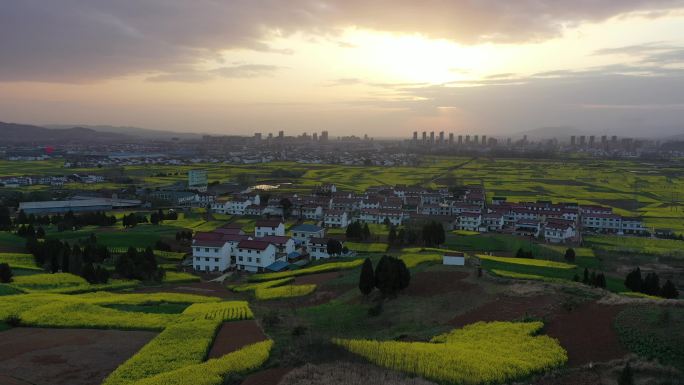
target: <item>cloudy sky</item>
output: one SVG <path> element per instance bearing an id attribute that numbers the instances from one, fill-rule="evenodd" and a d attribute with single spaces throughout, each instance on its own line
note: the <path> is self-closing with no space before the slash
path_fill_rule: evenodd
<path id="1" fill-rule="evenodd" d="M 38 124 L 104 124 L 184 131 L 242 134 L 283 130 L 290 134 L 328 129 L 332 135 L 365 134 L 381 137 L 408 136 L 414 129 L 505 134 L 545 127 L 568 127 L 598 134 L 639 135 L 670 135 L 684 133 L 684 0 L 339 0 L 0 0 L 0 120 Z"/>

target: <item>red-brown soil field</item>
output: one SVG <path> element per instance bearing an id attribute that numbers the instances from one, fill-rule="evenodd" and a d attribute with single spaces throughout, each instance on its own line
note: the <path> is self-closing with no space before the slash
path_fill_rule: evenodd
<path id="1" fill-rule="evenodd" d="M 0 377 L 0 383 L 44 385 L 99 385 L 109 373 L 134 354 L 157 334 L 153 332 L 79 329 L 13 328 L 0 333 L 0 372 L 4 377 Z M 11 378 L 13 382 L 4 378 Z"/>
<path id="2" fill-rule="evenodd" d="M 267 338 L 257 323 L 253 320 L 245 320 L 241 321 L 235 321 L 223 323 L 215 339 L 209 354 L 209 358 L 217 358 L 229 353 L 233 352 L 247 345 L 266 340 Z"/>

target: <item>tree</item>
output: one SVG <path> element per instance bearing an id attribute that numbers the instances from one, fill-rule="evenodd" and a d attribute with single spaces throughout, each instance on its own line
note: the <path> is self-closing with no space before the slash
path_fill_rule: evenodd
<path id="1" fill-rule="evenodd" d="M 669 280 L 667 280 L 663 286 L 661 290 L 660 295 L 661 297 L 669 299 L 675 299 L 679 297 L 679 294 L 677 289 L 673 283 Z"/>
<path id="2" fill-rule="evenodd" d="M 283 215 L 285 218 L 289 218 L 290 214 L 291 216 L 292 202 L 287 198 L 283 198 L 280 200 L 280 204 L 282 207 L 283 211 Z"/>
<path id="3" fill-rule="evenodd" d="M 590 283 L 589 278 L 589 273 L 588 268 L 585 267 L 583 274 L 583 278 L 582 282 L 585 284 L 589 284 Z"/>
<path id="4" fill-rule="evenodd" d="M 364 240 L 367 240 L 371 238 L 371 233 L 369 227 L 367 223 L 365 223 L 363 228 L 363 232 L 362 235 Z"/>
<path id="5" fill-rule="evenodd" d="M 390 244 L 394 244 L 397 238 L 397 235 L 395 226 L 391 226 L 388 235 L 388 243 Z"/>
<path id="6" fill-rule="evenodd" d="M 641 292 L 642 290 L 643 282 L 640 269 L 638 266 L 637 268 L 628 273 L 625 279 L 624 284 L 627 288 L 634 292 Z"/>
<path id="7" fill-rule="evenodd" d="M 37 230 L 36 233 L 36 237 L 40 239 L 44 239 L 46 234 L 44 229 L 41 225 Z"/>
<path id="8" fill-rule="evenodd" d="M 600 273 L 596 275 L 593 283 L 593 286 L 606 289 L 605 288 L 606 286 L 606 279 L 604 274 L 602 273 Z"/>
<path id="9" fill-rule="evenodd" d="M 403 245 L 404 244 L 406 235 L 405 236 L 405 231 L 402 227 L 398 232 L 396 241 L 399 245 Z"/>
<path id="10" fill-rule="evenodd" d="M 631 367 L 629 362 L 627 362 L 627 363 L 621 372 L 619 377 L 618 380 L 618 385 L 634 385 L 633 373 L 632 372 Z"/>
<path id="11" fill-rule="evenodd" d="M 390 219 L 387 217 L 385 217 L 383 223 L 385 226 L 389 227 L 391 224 Z"/>
<path id="12" fill-rule="evenodd" d="M 339 255 L 342 251 L 342 246 L 341 242 L 335 239 L 332 238 L 328 240 L 326 250 L 329 256 L 330 255 Z"/>
<path id="13" fill-rule="evenodd" d="M 0 263 L 0 282 L 4 283 L 8 283 L 12 281 L 12 278 L 13 274 L 9 264 L 5 263 Z"/>
<path id="14" fill-rule="evenodd" d="M 384 297 L 394 297 L 401 290 L 405 289 L 410 284 L 410 272 L 403 261 L 395 257 L 384 255 L 377 264 L 375 271 L 375 287 L 380 290 Z"/>
<path id="15" fill-rule="evenodd" d="M 375 279 L 372 262 L 370 258 L 366 258 L 362 266 L 362 267 L 359 279 L 359 289 L 363 295 L 367 295 L 371 293 L 375 286 Z"/>
<path id="16" fill-rule="evenodd" d="M 565 253 L 565 259 L 569 262 L 574 262 L 575 260 L 576 254 L 574 249 L 572 248 L 568 248 Z"/>
<path id="17" fill-rule="evenodd" d="M 659 279 L 658 275 L 654 272 L 649 272 L 646 277 L 643 284 L 642 292 L 649 295 L 659 295 L 661 290 L 660 287 Z"/>
<path id="18" fill-rule="evenodd" d="M 12 221 L 10 215 L 9 208 L 3 205 L 4 206 L 0 206 L 0 230 L 7 231 L 5 230 L 10 230 L 12 226 Z"/>

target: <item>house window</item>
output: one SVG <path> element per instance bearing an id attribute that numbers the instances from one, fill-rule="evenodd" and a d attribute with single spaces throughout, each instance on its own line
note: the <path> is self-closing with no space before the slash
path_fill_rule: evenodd
<path id="1" fill-rule="evenodd" d="M 195 268 L 195 270 L 200 270 L 201 268 L 201 266 L 200 265 L 196 265 Z"/>
<path id="2" fill-rule="evenodd" d="M 239 256 L 238 260 L 242 262 L 243 261 L 243 257 L 241 256 Z"/>
<path id="3" fill-rule="evenodd" d="M 215 262 L 219 262 L 219 258 L 215 258 Z"/>
<path id="4" fill-rule="evenodd" d="M 205 261 L 208 262 L 209 260 L 209 258 L 205 258 Z"/>
<path id="5" fill-rule="evenodd" d="M 196 257 L 195 259 L 196 261 L 200 261 L 200 257 Z"/>
<path id="6" fill-rule="evenodd" d="M 252 257 L 248 257 L 247 259 L 249 263 L 250 262 L 251 264 L 252 260 Z"/>
<path id="7" fill-rule="evenodd" d="M 209 252 L 209 248 L 205 248 L 205 252 Z"/>
<path id="8" fill-rule="evenodd" d="M 259 264 L 261 263 L 261 259 L 260 258 L 256 258 L 256 263 Z"/>

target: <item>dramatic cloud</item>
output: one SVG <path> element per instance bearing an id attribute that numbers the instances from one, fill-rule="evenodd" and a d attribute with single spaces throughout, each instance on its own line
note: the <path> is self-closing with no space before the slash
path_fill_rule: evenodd
<path id="1" fill-rule="evenodd" d="M 596 133 L 612 133 L 645 137 L 653 134 L 670 135 L 681 133 L 683 129 L 681 119 L 684 109 L 684 69 L 666 69 L 650 66 L 635 66 L 615 65 L 580 71 L 556 71 L 537 74 L 530 77 L 510 79 L 490 79 L 473 83 L 465 82 L 398 89 L 394 100 L 367 100 L 350 104 L 403 110 L 406 116 L 440 116 L 446 108 L 459 112 L 458 126 L 446 126 L 445 129 L 476 129 L 486 133 L 520 132 L 541 127 L 556 126 L 568 126 Z"/>
<path id="2" fill-rule="evenodd" d="M 215 58 L 218 52 L 225 49 L 242 48 L 284 54 L 293 53 L 290 49 L 275 48 L 268 44 L 274 36 L 287 36 L 295 32 L 317 35 L 336 35 L 341 28 L 353 26 L 391 32 L 418 33 L 465 43 L 496 42 L 516 42 L 545 39 L 560 34 L 566 27 L 589 21 L 599 21 L 626 13 L 664 11 L 682 7 L 684 2 L 680 0 L 582 0 L 570 1 L 548 0 L 485 0 L 481 1 L 407 0 L 157 0 L 0 0 L 0 81 L 36 81 L 81 82 L 123 75 L 161 72 L 185 79 L 205 76 L 187 71 L 199 61 Z"/>
<path id="3" fill-rule="evenodd" d="M 200 82 L 210 80 L 218 77 L 229 78 L 250 78 L 270 76 L 275 72 L 281 69 L 282 67 L 272 65 L 254 64 L 241 64 L 243 65 L 227 66 L 221 67 L 206 71 L 194 70 L 188 70 L 157 75 L 147 78 L 148 81 L 159 82 Z"/>

